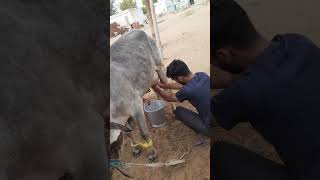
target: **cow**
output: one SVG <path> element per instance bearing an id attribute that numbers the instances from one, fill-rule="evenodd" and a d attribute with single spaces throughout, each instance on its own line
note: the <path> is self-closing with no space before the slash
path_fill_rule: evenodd
<path id="1" fill-rule="evenodd" d="M 87 180 L 106 180 L 106 151 L 104 133 L 104 117 L 108 108 L 108 98 L 109 90 L 107 83 L 108 68 L 105 29 L 104 25 L 108 21 L 103 10 L 105 6 L 103 0 L 66 0 L 44 1 L 32 0 L 26 1 L 18 0 L 0 1 L 0 26 L 1 30 L 0 53 L 0 180 L 60 180 L 64 179 Z"/>
<path id="2" fill-rule="evenodd" d="M 138 30 L 133 30 L 122 37 L 110 47 L 110 122 L 119 124 L 125 126 L 129 119 L 133 119 L 136 123 L 139 129 L 141 136 L 145 142 L 143 146 L 149 150 L 149 160 L 154 161 L 157 157 L 151 138 L 148 132 L 143 107 L 143 102 L 142 98 L 146 91 L 153 85 L 157 83 L 160 79 L 162 83 L 167 81 L 163 71 L 163 65 L 161 61 L 159 51 L 155 43 L 144 31 Z M 110 143 L 115 142 L 120 133 L 120 130 L 110 130 Z M 133 155 L 138 156 L 141 151 L 141 146 L 134 146 L 133 150 Z M 133 145 L 137 144 L 136 143 L 135 139 L 129 135 L 132 141 Z"/>

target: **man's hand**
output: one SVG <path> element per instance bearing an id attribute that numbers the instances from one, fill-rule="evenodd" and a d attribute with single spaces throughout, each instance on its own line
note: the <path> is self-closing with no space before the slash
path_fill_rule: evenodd
<path id="1" fill-rule="evenodd" d="M 158 85 L 154 85 L 153 87 L 152 85 L 152 89 L 158 94 L 165 100 L 169 102 L 177 102 L 178 100 L 175 94 L 170 92 L 166 92 L 161 89 Z"/>
<path id="2" fill-rule="evenodd" d="M 158 81 L 157 86 L 163 89 L 166 89 L 168 87 L 165 85 L 168 85 L 160 82 L 159 83 Z"/>
<path id="3" fill-rule="evenodd" d="M 159 85 L 157 84 L 155 85 L 154 85 L 150 88 L 152 88 L 154 92 L 159 93 L 157 92 L 161 91 L 161 89 Z"/>

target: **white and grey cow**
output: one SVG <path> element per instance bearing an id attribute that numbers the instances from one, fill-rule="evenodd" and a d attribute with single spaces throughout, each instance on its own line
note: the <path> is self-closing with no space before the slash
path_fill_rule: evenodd
<path id="1" fill-rule="evenodd" d="M 110 110 L 110 122 L 125 125 L 131 117 L 136 123 L 140 131 L 140 134 L 149 146 L 147 146 L 149 153 L 149 160 L 153 161 L 156 157 L 156 153 L 152 144 L 151 138 L 149 137 L 143 109 L 143 102 L 142 97 L 149 88 L 160 80 L 163 82 L 167 81 L 162 69 L 163 66 L 159 55 L 159 51 L 154 41 L 144 32 L 140 30 L 134 30 L 122 37 L 111 46 L 110 51 Z M 111 130 L 110 135 L 110 142 L 112 143 L 116 141 L 120 133 L 120 130 Z M 139 155 L 141 148 L 137 147 L 133 147 L 133 155 Z M 131 135 L 133 143 L 135 145 L 135 141 Z"/>

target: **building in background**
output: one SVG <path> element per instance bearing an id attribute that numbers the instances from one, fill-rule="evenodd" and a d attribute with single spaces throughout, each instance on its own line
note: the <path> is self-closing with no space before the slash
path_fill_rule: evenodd
<path id="1" fill-rule="evenodd" d="M 144 0 L 136 0 L 136 4 L 137 8 L 140 8 L 145 7 L 143 3 Z"/>
<path id="2" fill-rule="evenodd" d="M 143 13 L 141 6 L 140 8 L 134 8 L 125 10 L 111 16 L 110 17 L 110 24 L 114 23 L 115 22 L 122 26 L 127 27 L 132 27 L 130 26 L 134 23 L 144 24 L 145 20 L 146 22 L 146 17 Z"/>
<path id="3" fill-rule="evenodd" d="M 110 24 L 114 23 L 115 22 L 120 25 L 125 27 L 129 27 L 134 23 L 139 23 L 140 25 L 145 23 L 147 19 L 143 12 L 142 8 L 145 8 L 143 1 L 145 0 L 135 0 L 136 4 L 136 8 L 129 9 L 122 11 L 118 9 L 118 13 L 111 16 L 110 17 Z M 176 12 L 185 9 L 189 7 L 199 0 L 157 0 L 157 1 L 154 5 L 156 17 L 167 13 Z M 115 3 L 116 7 L 118 7 L 122 0 L 116 0 Z"/>
<path id="4" fill-rule="evenodd" d="M 167 5 L 168 7 L 168 1 L 166 0 L 159 0 L 155 3 L 154 4 L 155 12 L 156 16 L 162 15 L 168 12 Z"/>
<path id="5" fill-rule="evenodd" d="M 185 9 L 186 8 L 190 7 L 190 5 L 194 4 L 194 0 L 157 0 L 159 1 L 154 4 L 155 8 L 155 12 L 157 16 L 170 12 L 174 12 Z"/>
<path id="6" fill-rule="evenodd" d="M 190 7 L 188 6 L 195 4 L 193 3 L 200 0 L 158 0 L 156 1 L 158 2 L 154 3 L 155 13 L 157 16 L 165 14 L 169 12 L 175 12 Z M 115 0 L 115 2 L 114 4 L 116 8 L 119 15 L 124 13 L 122 12 L 126 12 L 128 10 L 122 11 L 119 8 L 120 5 L 119 4 L 123 1 L 121 0 Z M 135 0 L 137 10 L 138 9 L 140 9 L 145 8 L 144 1 L 145 0 Z"/>

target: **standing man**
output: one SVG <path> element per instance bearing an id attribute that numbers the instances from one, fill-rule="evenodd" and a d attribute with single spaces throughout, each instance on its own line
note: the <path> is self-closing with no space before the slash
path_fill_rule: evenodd
<path id="1" fill-rule="evenodd" d="M 174 60 L 167 68 L 167 77 L 175 81 L 175 83 L 171 83 L 163 84 L 159 83 L 152 89 L 161 96 L 165 100 L 169 102 L 182 102 L 187 100 L 197 109 L 198 113 L 192 111 L 183 107 L 177 107 L 174 111 L 175 116 L 179 120 L 184 124 L 192 129 L 198 133 L 203 135 L 208 136 L 211 124 L 210 122 L 211 118 L 210 107 L 210 78 L 207 74 L 203 72 L 199 72 L 194 74 L 190 71 L 188 67 L 183 61 L 179 60 Z M 164 91 L 163 89 L 171 89 L 180 90 L 176 93 L 173 93 Z"/>
<path id="2" fill-rule="evenodd" d="M 214 80 L 213 88 L 225 88 L 218 95 L 212 98 L 211 109 L 214 117 L 221 126 L 228 130 L 240 122 L 247 121 L 269 142 L 273 145 L 283 161 L 284 165 L 266 159 L 242 147 L 222 142 L 215 143 L 212 148 L 212 174 L 214 180 L 236 180 L 240 179 L 253 180 L 285 180 L 289 179 L 296 180 L 320 180 L 320 85 L 319 81 L 320 73 L 320 50 L 310 39 L 298 34 L 285 34 L 277 35 L 269 42 L 257 32 L 245 11 L 234 0 L 215 0 L 213 6 L 213 52 Z"/>

